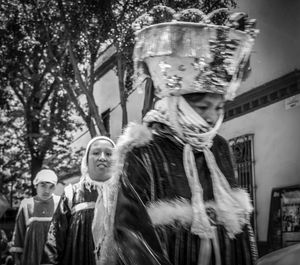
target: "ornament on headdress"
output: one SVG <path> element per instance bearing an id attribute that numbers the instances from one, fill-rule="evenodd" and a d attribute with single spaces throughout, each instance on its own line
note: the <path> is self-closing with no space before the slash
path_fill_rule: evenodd
<path id="1" fill-rule="evenodd" d="M 145 80 L 151 78 L 155 88 L 155 95 L 160 98 L 168 96 L 200 92 L 206 92 L 224 94 L 226 99 L 230 100 L 234 98 L 236 92 L 249 66 L 249 58 L 258 30 L 255 29 L 255 20 L 249 20 L 245 13 L 234 13 L 230 15 L 222 9 L 207 15 L 198 9 L 187 9 L 177 13 L 171 8 L 159 5 L 137 19 L 132 25 L 136 35 L 136 42 L 133 55 L 135 71 L 134 77 L 135 87 L 143 87 Z M 227 14 L 222 25 L 214 24 L 215 18 L 222 12 Z"/>

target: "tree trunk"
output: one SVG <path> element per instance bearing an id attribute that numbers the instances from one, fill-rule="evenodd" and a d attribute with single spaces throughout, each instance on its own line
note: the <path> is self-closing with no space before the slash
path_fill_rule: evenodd
<path id="1" fill-rule="evenodd" d="M 31 183 L 32 195 L 34 195 L 36 194 L 35 189 L 33 183 L 33 181 L 37 173 L 41 170 L 43 163 L 44 158 L 42 157 L 37 157 L 32 154 L 31 155 L 30 169 L 31 175 Z"/>
<path id="2" fill-rule="evenodd" d="M 122 128 L 124 128 L 128 123 L 127 103 L 127 94 L 125 90 L 124 76 L 125 68 L 123 65 L 122 55 L 118 53 L 117 58 L 117 70 L 119 87 L 120 103 L 122 110 Z"/>
<path id="3" fill-rule="evenodd" d="M 2 174 L 0 177 L 0 193 L 3 193 L 3 178 L 4 178 Z"/>
<path id="4" fill-rule="evenodd" d="M 98 111 L 98 108 L 95 102 L 95 101 L 94 97 L 90 97 L 89 105 L 90 111 L 91 109 L 92 117 L 94 118 L 97 128 L 98 128 L 101 135 L 107 136 L 108 134 L 103 123 L 103 121 Z"/>
<path id="5" fill-rule="evenodd" d="M 38 115 L 36 114 L 40 113 L 41 109 L 39 109 L 35 102 L 30 102 L 25 106 L 25 110 L 26 132 L 26 144 L 28 149 L 30 153 L 31 160 L 30 161 L 31 185 L 32 195 L 36 194 L 35 193 L 34 184 L 33 186 L 33 181 L 37 173 L 41 168 L 43 163 L 44 158 L 45 157 L 40 155 L 39 148 L 35 143 L 35 139 L 40 136 L 40 120 Z"/>
<path id="6" fill-rule="evenodd" d="M 97 134 L 94 123 L 91 117 L 92 116 L 88 116 L 87 118 L 86 116 L 86 124 L 88 128 L 91 138 L 95 137 L 96 135 L 97 137 Z"/>

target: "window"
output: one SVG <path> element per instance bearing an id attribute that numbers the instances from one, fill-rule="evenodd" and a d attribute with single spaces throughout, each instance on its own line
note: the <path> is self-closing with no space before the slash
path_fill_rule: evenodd
<path id="1" fill-rule="evenodd" d="M 229 140 L 229 143 L 232 149 L 235 160 L 238 177 L 238 184 L 249 192 L 255 210 L 255 185 L 254 162 L 254 150 L 253 146 L 254 134 L 246 134 Z M 251 218 L 251 222 L 255 232 L 256 232 L 256 215 L 255 211 Z"/>

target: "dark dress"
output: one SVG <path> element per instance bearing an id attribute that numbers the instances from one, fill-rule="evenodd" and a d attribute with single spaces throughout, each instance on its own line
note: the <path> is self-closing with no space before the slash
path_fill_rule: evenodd
<path id="1" fill-rule="evenodd" d="M 50 227 L 47 240 L 45 245 L 44 252 L 41 264 L 82 265 L 95 265 L 94 244 L 91 227 L 94 215 L 94 209 L 98 194 L 97 190 L 92 188 L 89 190 L 83 185 L 79 183 L 67 186 L 56 211 L 53 217 Z"/>
<path id="2" fill-rule="evenodd" d="M 190 232 L 190 226 L 186 221 L 189 211 L 186 202 L 190 203 L 191 193 L 183 164 L 183 146 L 177 141 L 169 130 L 164 126 L 156 124 L 155 132 L 147 143 L 135 143 L 129 142 L 124 155 L 123 172 L 121 176 L 121 186 L 116 207 L 114 230 L 120 264 L 159 264 L 198 265 L 201 245 L 204 241 Z M 250 225 L 245 225 L 242 232 L 232 239 L 227 236 L 225 228 L 217 223 L 214 209 L 207 204 L 206 210 L 210 218 L 215 221 L 217 243 L 209 240 L 210 253 L 211 257 L 208 264 L 217 264 L 215 252 L 217 246 L 219 250 L 222 265 L 254 265 L 257 255 L 255 242 Z M 231 154 L 228 144 L 221 136 L 217 135 L 214 139 L 211 150 L 215 156 L 218 165 L 231 186 L 237 187 L 235 180 Z M 213 205 L 214 197 L 211 177 L 202 151 L 194 153 L 200 181 L 203 189 L 204 201 Z M 150 208 L 158 210 L 150 214 Z"/>
<path id="3" fill-rule="evenodd" d="M 38 200 L 36 197 L 29 198 L 22 201 L 18 212 L 12 242 L 12 246 L 9 252 L 22 253 L 21 264 L 24 265 L 39 265 L 42 257 L 43 250 L 52 216 L 57 206 L 59 200 L 59 196 L 53 195 L 49 200 L 45 201 Z"/>

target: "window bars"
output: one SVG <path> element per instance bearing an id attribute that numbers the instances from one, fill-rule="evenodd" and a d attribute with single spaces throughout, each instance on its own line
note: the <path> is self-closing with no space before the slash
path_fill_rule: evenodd
<path id="1" fill-rule="evenodd" d="M 255 165 L 254 156 L 254 134 L 246 134 L 230 139 L 229 143 L 232 149 L 234 157 L 237 174 L 237 179 L 238 185 L 248 191 L 254 207 L 254 212 L 251 218 L 251 223 L 253 228 L 256 235 L 256 205 L 255 190 L 256 186 L 255 181 L 255 176 L 254 163 Z"/>

